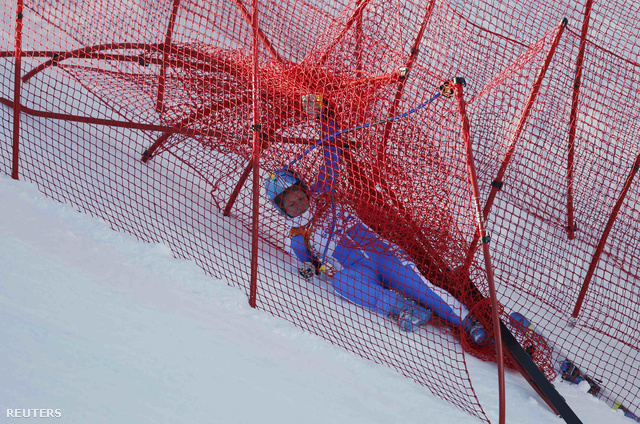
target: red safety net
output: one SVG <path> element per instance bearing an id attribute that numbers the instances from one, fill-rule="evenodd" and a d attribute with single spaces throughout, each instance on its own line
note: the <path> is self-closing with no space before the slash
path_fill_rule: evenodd
<path id="1" fill-rule="evenodd" d="M 489 278 L 480 243 L 477 215 L 490 231 L 491 264 L 504 323 L 513 310 L 529 318 L 544 337 L 511 327 L 549 378 L 557 376 L 556 356 L 570 357 L 585 372 L 600 379 L 608 400 L 639 412 L 638 356 L 640 316 L 639 190 L 635 178 L 640 162 L 638 143 L 639 66 L 637 62 L 640 7 L 624 1 L 580 4 L 555 0 L 536 2 L 448 1 L 258 1 L 236 0 L 98 0 L 2 0 L 0 171 L 35 184 L 46 194 L 108 221 L 111 226 L 146 241 L 165 243 L 177 257 L 194 261 L 208 273 L 244 290 L 256 306 L 364 357 L 391 366 L 472 415 L 488 422 L 468 376 L 465 353 L 495 361 L 493 343 L 477 344 L 437 306 L 432 321 L 411 333 L 401 330 L 402 310 L 395 310 L 388 293 L 401 292 L 425 306 L 419 295 L 404 287 L 416 268 L 438 290 L 461 301 L 492 336 Z M 297 272 L 301 262 L 284 249 L 291 234 L 286 220 L 269 199 L 264 182 L 284 168 L 294 172 L 309 189 L 318 179 L 331 178 L 330 195 L 315 195 L 311 223 L 298 232 L 323 267 L 309 282 Z M 353 237 L 353 219 L 331 220 L 331 214 L 348 214 L 387 241 L 385 249 L 400 265 L 381 259 L 375 247 Z M 475 214 L 464 135 L 470 136 L 483 209 Z M 324 253 L 341 250 L 360 253 L 364 260 L 336 262 Z M 465 114 L 453 92 L 452 77 L 464 77 Z M 325 229 L 331 235 L 326 246 L 313 242 Z M 368 289 L 376 292 L 378 304 L 361 300 Z M 339 153 L 332 163 L 324 162 L 327 152 Z M 462 129 L 465 115 L 469 122 L 468 135 Z"/>

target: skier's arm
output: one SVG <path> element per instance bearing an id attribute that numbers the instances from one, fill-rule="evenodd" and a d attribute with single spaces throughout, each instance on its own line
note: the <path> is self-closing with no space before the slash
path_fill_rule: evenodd
<path id="1" fill-rule="evenodd" d="M 299 234 L 287 239 L 286 246 L 288 252 L 299 260 L 298 270 L 301 276 L 310 281 L 314 275 L 319 275 L 322 264 L 309 250 L 304 241 L 303 235 Z"/>
<path id="2" fill-rule="evenodd" d="M 334 191 L 334 185 L 339 169 L 341 157 L 341 148 L 337 146 L 340 145 L 340 135 L 334 136 L 339 132 L 335 119 L 328 119 L 322 122 L 323 134 L 327 134 L 327 139 L 323 144 L 323 165 L 321 165 L 317 182 L 312 190 L 318 192 L 328 192 L 330 193 Z"/>
<path id="3" fill-rule="evenodd" d="M 292 256 L 296 257 L 299 261 L 304 262 L 311 262 L 313 258 L 311 253 L 305 244 L 303 235 L 299 234 L 288 239 L 286 244 L 287 250 Z"/>

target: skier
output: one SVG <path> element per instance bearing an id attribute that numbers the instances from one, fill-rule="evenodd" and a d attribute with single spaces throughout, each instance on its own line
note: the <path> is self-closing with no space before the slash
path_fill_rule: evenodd
<path id="1" fill-rule="evenodd" d="M 383 239 L 360 220 L 349 208 L 333 201 L 334 185 L 341 155 L 335 120 L 322 113 L 321 119 L 323 134 L 329 134 L 323 143 L 324 163 L 321 167 L 317 182 L 309 188 L 298 175 L 286 169 L 273 173 L 265 182 L 266 193 L 271 202 L 285 218 L 290 228 L 290 233 L 286 245 L 288 251 L 300 261 L 299 272 L 307 281 L 323 272 L 331 276 L 331 283 L 336 292 L 349 301 L 394 319 L 403 330 L 410 332 L 430 321 L 433 312 L 451 325 L 462 327 L 476 344 L 487 342 L 488 336 L 484 328 L 470 314 L 466 307 L 445 290 L 435 286 L 419 273 L 414 263 L 407 259 L 399 248 Z"/>

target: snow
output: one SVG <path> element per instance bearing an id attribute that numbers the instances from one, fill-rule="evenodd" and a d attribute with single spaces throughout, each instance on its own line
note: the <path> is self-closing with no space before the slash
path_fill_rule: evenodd
<path id="1" fill-rule="evenodd" d="M 36 422 L 45 418 L 7 418 L 7 414 L 38 415 L 33 409 L 59 410 L 60 418 L 46 418 L 66 423 L 278 423 L 451 423 L 469 424 L 481 422 L 429 393 L 426 389 L 386 367 L 366 361 L 265 312 L 250 308 L 243 292 L 206 275 L 193 263 L 173 258 L 168 247 L 140 242 L 131 236 L 111 230 L 104 221 L 77 212 L 74 208 L 47 198 L 31 184 L 0 176 L 0 337 L 3 347 L 0 351 L 0 408 L 4 424 Z M 565 422 L 555 416 L 519 374 L 507 372 L 507 422 L 516 424 Z M 574 385 L 554 383 L 585 424 L 628 424 L 632 422 Z M 469 358 L 468 363 L 476 391 L 491 421 L 498 422 L 496 365 Z"/>

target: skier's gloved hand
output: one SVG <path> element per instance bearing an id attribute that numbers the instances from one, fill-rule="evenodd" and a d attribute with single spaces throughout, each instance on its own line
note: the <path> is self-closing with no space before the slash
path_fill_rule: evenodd
<path id="1" fill-rule="evenodd" d="M 301 276 L 302 277 L 306 280 L 310 282 L 312 281 L 315 274 L 315 268 L 312 262 L 305 262 L 299 266 L 298 270 Z"/>

